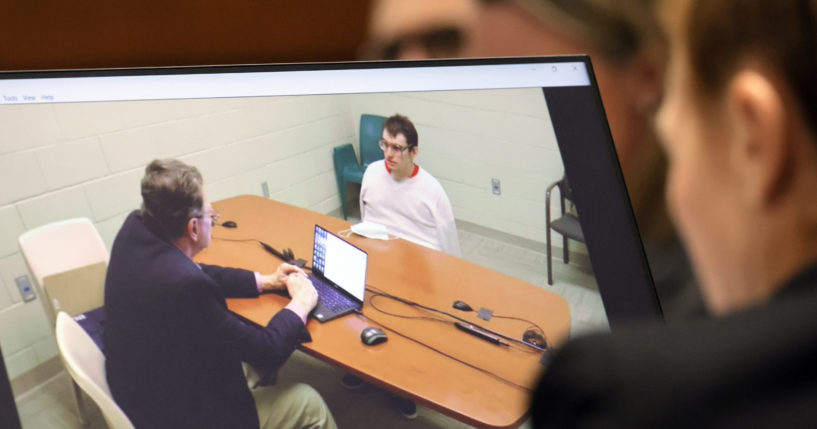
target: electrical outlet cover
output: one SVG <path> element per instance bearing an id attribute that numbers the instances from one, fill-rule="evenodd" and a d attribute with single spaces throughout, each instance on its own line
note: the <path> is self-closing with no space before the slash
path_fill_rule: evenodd
<path id="1" fill-rule="evenodd" d="M 28 302 L 32 301 L 36 299 L 36 295 L 31 284 L 29 279 L 27 275 L 24 275 L 16 278 L 14 278 L 20 292 L 21 297 L 24 302 Z"/>
<path id="2" fill-rule="evenodd" d="M 501 184 L 499 179 L 493 178 L 491 179 L 492 189 L 492 193 L 496 195 L 501 195 Z"/>

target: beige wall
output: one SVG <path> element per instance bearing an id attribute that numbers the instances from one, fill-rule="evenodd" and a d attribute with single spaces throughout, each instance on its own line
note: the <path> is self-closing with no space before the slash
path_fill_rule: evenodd
<path id="1" fill-rule="evenodd" d="M 561 176 L 563 169 L 541 90 L 526 90 L 320 96 L 202 100 L 4 106 L 0 113 L 3 137 L 0 141 L 0 310 L 0 342 L 11 379 L 57 355 L 56 345 L 39 302 L 22 303 L 14 279 L 28 273 L 17 246 L 17 237 L 26 230 L 60 219 L 82 216 L 92 219 L 109 248 L 126 214 L 140 205 L 139 182 L 145 164 L 155 158 L 174 157 L 197 166 L 205 177 L 205 187 L 211 201 L 242 194 L 262 194 L 261 184 L 266 181 L 272 198 L 327 214 L 340 206 L 331 155 L 333 146 L 356 141 L 360 113 L 391 114 L 397 111 L 410 117 L 418 127 L 421 151 L 418 162 L 440 180 L 452 201 L 456 218 L 533 240 L 544 241 L 544 187 Z M 491 178 L 501 179 L 502 196 L 491 194 Z"/>

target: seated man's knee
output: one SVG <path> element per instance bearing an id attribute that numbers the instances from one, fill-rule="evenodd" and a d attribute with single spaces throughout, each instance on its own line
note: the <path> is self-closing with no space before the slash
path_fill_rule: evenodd
<path id="1" fill-rule="evenodd" d="M 258 410 L 264 427 L 288 427 L 311 428 L 336 428 L 335 423 L 330 411 L 320 394 L 312 387 L 303 383 L 295 383 L 290 385 L 276 386 L 274 396 L 273 405 L 265 410 Z"/>
<path id="2" fill-rule="evenodd" d="M 293 396 L 297 398 L 297 402 L 303 409 L 308 410 L 317 407 L 325 407 L 323 399 L 319 393 L 311 386 L 303 383 L 296 383 L 291 387 Z"/>
<path id="3" fill-rule="evenodd" d="M 336 427 L 331 413 L 321 395 L 312 387 L 303 383 L 298 383 L 293 386 L 295 393 L 299 399 L 303 414 L 306 419 L 306 423 L 309 427 L 322 428 L 332 428 Z"/>

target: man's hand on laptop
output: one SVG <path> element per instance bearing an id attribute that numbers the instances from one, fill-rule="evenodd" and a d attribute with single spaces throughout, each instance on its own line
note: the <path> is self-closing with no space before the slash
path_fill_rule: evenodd
<path id="1" fill-rule="evenodd" d="M 282 263 L 278 268 L 275 273 L 267 275 L 261 275 L 262 290 L 269 291 L 283 290 L 287 287 L 286 283 L 290 275 L 295 274 L 300 274 L 306 276 L 305 272 L 296 266 L 286 263 Z M 291 292 L 289 296 L 292 296 Z"/>
<path id="2" fill-rule="evenodd" d="M 299 270 L 301 272 L 294 272 L 289 275 L 286 281 L 286 286 L 292 302 L 286 306 L 300 316 L 305 323 L 306 317 L 311 310 L 317 305 L 318 299 L 318 295 L 312 283 L 303 272 Z"/>

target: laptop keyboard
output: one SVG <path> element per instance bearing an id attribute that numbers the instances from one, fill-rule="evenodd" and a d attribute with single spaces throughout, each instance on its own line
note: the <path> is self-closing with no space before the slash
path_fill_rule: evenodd
<path id="1" fill-rule="evenodd" d="M 347 308 L 352 304 L 350 300 L 325 283 L 322 279 L 314 275 L 311 280 L 318 293 L 320 301 L 325 307 L 333 311 L 339 311 Z"/>

